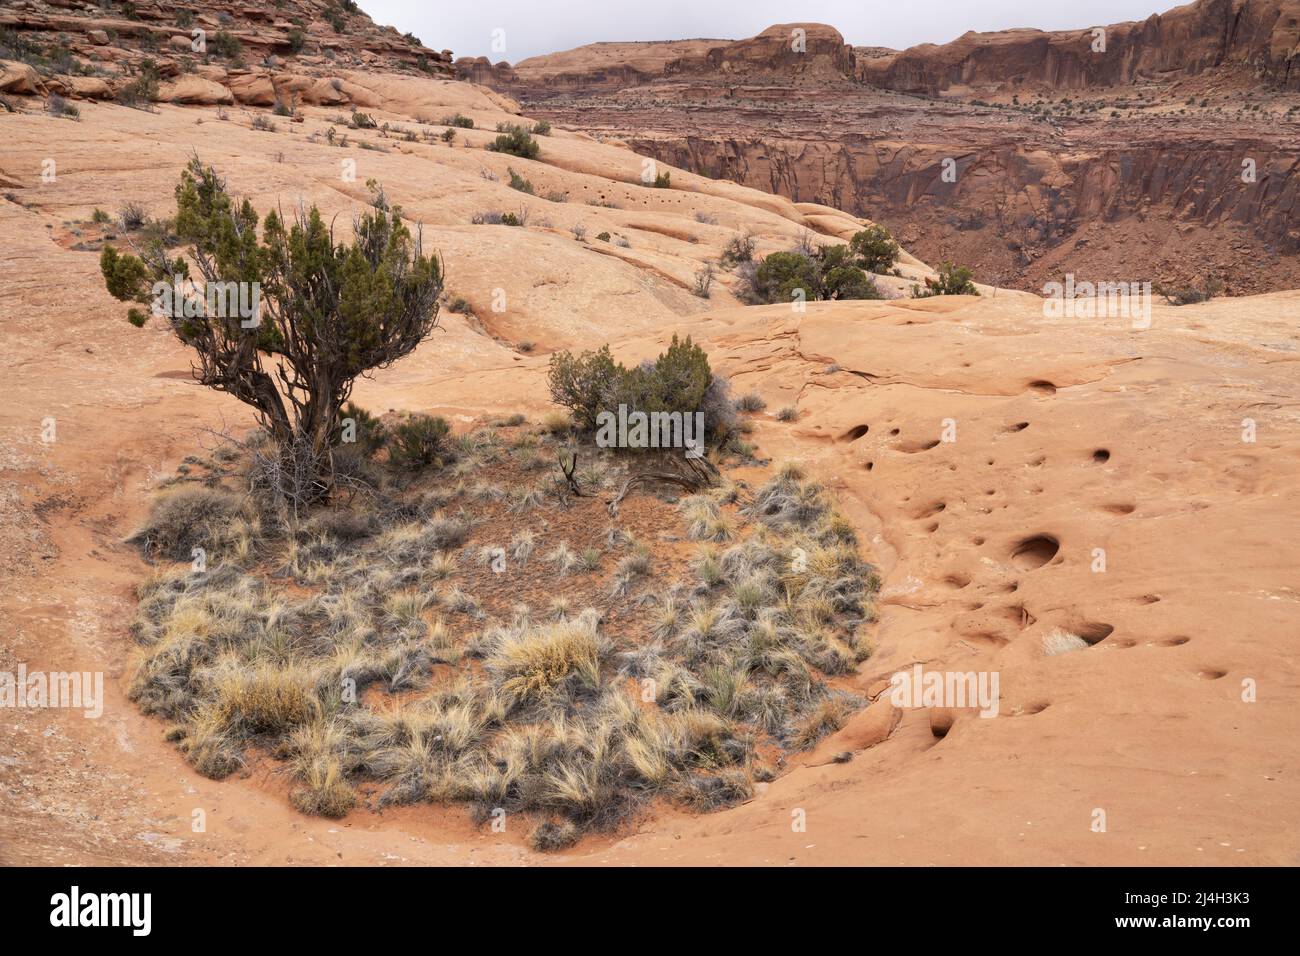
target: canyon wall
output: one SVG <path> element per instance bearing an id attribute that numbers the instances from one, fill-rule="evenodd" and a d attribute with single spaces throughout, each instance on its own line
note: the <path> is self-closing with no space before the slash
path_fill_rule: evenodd
<path id="1" fill-rule="evenodd" d="M 662 161 L 804 201 L 830 203 L 886 224 L 928 261 L 953 259 L 1022 289 L 1034 289 L 1064 268 L 1104 272 L 1135 259 L 1166 282 L 1195 282 L 1213 273 L 1235 293 L 1266 291 L 1300 285 L 1297 185 L 1300 162 L 1300 0 L 1203 0 L 1141 21 L 1104 26 L 1104 50 L 1092 29 L 1053 32 L 1025 29 L 962 36 L 953 43 L 894 50 L 848 46 L 835 28 L 817 24 L 778 24 L 751 39 L 599 44 L 508 65 L 466 67 L 464 75 L 517 96 L 535 115 L 603 137 L 615 137 Z"/>
<path id="2" fill-rule="evenodd" d="M 1300 91 L 1300 0 L 1200 0 L 1145 20 L 1105 26 L 1099 35 L 1093 28 L 1051 32 L 1024 29 L 990 33 L 968 33 L 947 45 L 924 44 L 890 56 L 864 55 L 857 59 L 857 77 L 864 82 L 893 90 L 937 94 L 956 86 L 1040 84 L 1061 91 L 1120 85 L 1171 74 L 1197 75 L 1214 70 L 1231 70 L 1260 81 Z"/>

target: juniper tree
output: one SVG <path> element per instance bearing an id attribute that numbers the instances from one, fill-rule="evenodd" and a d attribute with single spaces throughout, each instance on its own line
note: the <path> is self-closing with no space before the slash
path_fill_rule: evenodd
<path id="1" fill-rule="evenodd" d="M 369 211 L 354 219 L 351 243 L 337 242 L 316 206 L 297 209 L 290 224 L 276 210 L 265 215 L 258 238 L 259 216 L 249 201 L 236 202 L 215 170 L 195 158 L 186 167 L 176 188 L 175 232 L 188 247 L 189 259 L 170 259 L 160 242 L 151 242 L 130 255 L 105 245 L 100 267 L 109 292 L 120 300 L 155 305 L 161 292 L 190 280 L 191 262 L 206 293 L 210 287 L 257 289 L 261 312 L 255 323 L 213 305 L 213 296 L 185 293 L 183 306 L 165 315 L 173 333 L 194 352 L 193 375 L 200 384 L 227 393 L 252 407 L 275 443 L 280 463 L 276 490 L 297 505 L 325 497 L 333 485 L 331 445 L 339 425 L 340 411 L 359 375 L 388 366 L 409 353 L 436 328 L 444 275 L 439 257 L 424 255 L 419 232 L 414 237 L 378 188 Z M 131 308 L 128 318 L 139 327 L 148 319 L 143 310 Z"/>
<path id="2" fill-rule="evenodd" d="M 900 257 L 901 249 L 884 228 L 878 225 L 873 225 L 855 234 L 850 241 L 850 248 L 858 258 L 857 265 L 868 272 L 875 273 L 887 273 L 892 269 Z"/>
<path id="3" fill-rule="evenodd" d="M 776 252 L 764 258 L 754 271 L 747 296 L 752 300 L 766 303 L 791 302 L 801 293 L 804 300 L 879 299 L 881 294 L 869 276 L 855 264 L 849 247 L 837 244 L 818 248 L 808 255 L 796 251 Z"/>

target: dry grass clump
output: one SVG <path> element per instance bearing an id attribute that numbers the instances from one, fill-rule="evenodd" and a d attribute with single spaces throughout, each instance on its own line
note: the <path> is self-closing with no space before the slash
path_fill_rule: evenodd
<path id="1" fill-rule="evenodd" d="M 245 499 L 223 489 L 200 487 L 182 487 L 156 499 L 146 523 L 128 539 L 150 557 L 189 561 L 194 557 L 193 549 L 202 548 L 206 553 L 206 559 L 215 562 L 224 550 L 238 548 L 241 537 L 246 542 L 243 550 L 247 551 L 247 539 L 256 536 L 255 518 Z"/>
<path id="2" fill-rule="evenodd" d="M 598 650 L 594 621 L 590 618 L 553 624 L 514 633 L 504 633 L 485 661 L 485 668 L 493 677 L 498 689 L 514 703 L 541 703 L 559 693 L 580 687 L 595 688 L 599 683 Z"/>
<path id="3" fill-rule="evenodd" d="M 705 811 L 751 798 L 754 781 L 773 779 L 785 753 L 810 747 L 865 703 L 832 685 L 868 653 L 857 627 L 870 618 L 875 575 L 859 556 L 853 531 L 822 490 L 788 467 L 755 492 L 733 483 L 682 499 L 676 511 L 697 551 L 685 572 L 667 574 L 687 557 L 657 541 L 681 541 L 681 534 L 660 534 L 674 507 L 646 494 L 611 527 L 600 499 L 568 497 L 554 457 L 560 443 L 543 428 L 503 439 L 492 429 L 449 440 L 458 463 L 422 473 L 383 473 L 380 487 L 294 522 L 276 522 L 254 501 L 218 488 L 186 488 L 160 500 L 138 540 L 148 555 L 182 562 L 160 568 L 140 585 L 135 637 L 144 652 L 128 693 L 145 711 L 170 721 L 169 737 L 199 772 L 218 778 L 240 770 L 254 750 L 283 761 L 291 777 L 290 800 L 303 812 L 338 818 L 357 806 L 460 801 L 484 822 L 500 811 L 533 817 L 532 846 L 546 851 L 572 846 L 586 831 L 618 827 L 655 799 Z M 580 480 L 591 490 L 618 484 L 618 466 L 584 450 Z M 190 566 L 190 547 L 209 547 L 207 569 Z M 533 460 L 549 459 L 553 475 L 540 476 Z M 524 528 L 519 512 L 538 511 Z"/>

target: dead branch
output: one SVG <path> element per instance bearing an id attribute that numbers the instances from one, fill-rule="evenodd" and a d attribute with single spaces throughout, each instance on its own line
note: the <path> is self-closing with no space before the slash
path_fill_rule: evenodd
<path id="1" fill-rule="evenodd" d="M 566 466 L 566 452 L 557 450 L 557 459 L 569 489 L 575 497 L 589 497 L 593 494 L 582 489 L 575 475 L 578 462 L 578 453 L 575 451 L 567 453 L 568 462 Z"/>
<path id="2" fill-rule="evenodd" d="M 657 482 L 674 485 L 682 488 L 692 494 L 713 485 L 719 475 L 717 468 L 706 458 L 681 458 L 686 465 L 688 471 L 655 471 L 641 472 L 629 477 L 615 496 L 606 502 L 611 517 L 617 517 L 619 505 L 634 487 Z"/>

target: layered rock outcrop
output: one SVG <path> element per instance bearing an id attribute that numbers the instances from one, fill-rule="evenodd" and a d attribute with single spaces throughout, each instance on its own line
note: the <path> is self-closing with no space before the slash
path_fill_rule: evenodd
<path id="1" fill-rule="evenodd" d="M 1290 90 L 1300 90 L 1300 0 L 1200 0 L 1144 20 L 1070 31 L 1011 30 L 993 33 L 968 33 L 946 45 L 925 44 L 888 56 L 864 55 L 857 58 L 857 77 L 864 82 L 894 90 L 937 94 L 957 86 L 1002 85 L 1040 85 L 1059 90 L 1077 90 L 1133 83 L 1145 79 L 1228 71 Z"/>
<path id="2" fill-rule="evenodd" d="M 451 51 L 427 48 L 415 37 L 375 23 L 358 7 L 321 0 L 285 0 L 271 8 L 220 0 L 190 11 L 159 2 L 135 2 L 128 15 L 58 0 L 18 0 L 0 11 L 0 61 L 9 61 L 0 80 L 0 91 L 42 95 L 52 92 L 71 97 L 102 98 L 113 96 L 149 65 L 163 81 L 158 92 L 162 101 L 212 105 L 237 102 L 270 106 L 281 87 L 307 98 L 303 101 L 326 105 L 348 102 L 329 84 L 346 70 L 377 69 L 449 78 L 453 72 Z"/>
<path id="3" fill-rule="evenodd" d="M 1052 33 L 1029 29 L 966 35 L 951 43 L 898 50 L 846 46 L 838 30 L 817 24 L 777 24 L 752 39 L 599 44 L 475 73 L 476 80 L 507 91 L 552 122 L 619 139 L 666 162 L 806 201 L 835 204 L 885 224 L 930 261 L 958 260 L 1007 285 L 1034 290 L 1063 270 L 1111 272 L 1136 248 L 1153 279 L 1187 283 L 1215 273 L 1235 292 L 1265 291 L 1299 285 L 1300 67 L 1296 65 L 1300 0 L 1200 0 L 1139 22 Z"/>

